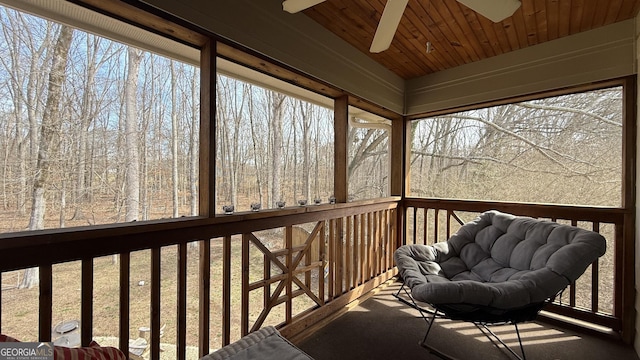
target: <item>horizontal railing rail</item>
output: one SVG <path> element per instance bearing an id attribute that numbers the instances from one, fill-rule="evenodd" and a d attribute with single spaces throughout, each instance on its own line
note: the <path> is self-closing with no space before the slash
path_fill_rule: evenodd
<path id="1" fill-rule="evenodd" d="M 0 271 L 5 272 L 34 267 L 39 268 L 38 341 L 52 341 L 54 282 L 55 266 L 76 261 L 80 262 L 80 336 L 82 345 L 88 345 L 94 338 L 94 290 L 102 284 L 96 283 L 95 262 L 107 255 L 118 255 L 119 279 L 118 309 L 112 316 L 119 324 L 118 345 L 126 354 L 129 349 L 133 294 L 133 263 L 139 252 L 149 252 L 149 337 L 147 354 L 150 359 L 159 359 L 162 341 L 176 344 L 176 358 L 185 360 L 187 344 L 189 320 L 188 275 L 192 258 L 188 257 L 190 243 L 198 243 L 197 269 L 198 324 L 197 344 L 199 357 L 267 323 L 279 326 L 286 335 L 294 337 L 394 275 L 392 255 L 397 243 L 397 209 L 399 197 L 343 204 L 314 205 L 278 210 L 269 210 L 208 218 L 188 218 L 140 223 L 7 234 L 0 235 Z M 163 273 L 168 249 L 175 249 L 176 277 L 175 298 L 167 298 L 163 284 Z M 163 302 L 175 302 L 175 339 L 167 339 L 163 334 Z M 294 231 L 311 226 L 306 237 L 295 236 Z M 212 317 L 213 303 L 220 304 L 221 314 Z M 221 332 L 220 339 L 212 340 L 212 332 Z M 241 274 L 239 281 L 236 273 L 239 266 Z M 221 291 L 211 291 L 220 284 Z"/>
<path id="2" fill-rule="evenodd" d="M 447 239 L 465 222 L 472 220 L 481 213 L 491 209 L 523 216 L 527 216 L 565 223 L 601 233 L 607 240 L 607 254 L 592 264 L 585 274 L 578 281 L 571 284 L 563 296 L 545 308 L 545 310 L 574 319 L 585 321 L 606 327 L 619 334 L 625 327 L 625 308 L 629 290 L 624 287 L 625 266 L 630 267 L 626 258 L 634 240 L 624 234 L 629 234 L 631 211 L 620 208 L 590 207 L 546 204 L 506 203 L 498 202 L 409 198 L 403 202 L 406 211 L 404 229 L 404 242 L 429 244 Z"/>

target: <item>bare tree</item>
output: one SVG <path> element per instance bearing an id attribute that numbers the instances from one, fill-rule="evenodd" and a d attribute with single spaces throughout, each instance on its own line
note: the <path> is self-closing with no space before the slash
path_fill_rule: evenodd
<path id="1" fill-rule="evenodd" d="M 60 29 L 56 43 L 53 50 L 53 56 L 49 80 L 47 101 L 40 128 L 40 141 L 38 152 L 36 170 L 33 187 L 32 206 L 28 229 L 33 230 L 44 229 L 45 205 L 45 191 L 51 169 L 50 156 L 54 151 L 60 136 L 62 121 L 60 114 L 60 106 L 63 87 L 66 75 L 65 69 L 67 64 L 68 54 L 73 34 L 73 29 L 63 25 Z M 30 288 L 37 283 L 38 271 L 37 267 L 26 270 L 19 288 Z"/>
<path id="2" fill-rule="evenodd" d="M 415 122 L 412 126 L 412 168 L 411 187 L 414 194 L 430 196 L 519 201 L 615 206 L 620 204 L 621 169 L 622 107 L 620 88 L 613 88 L 547 98 L 520 103 L 497 106 L 440 116 Z"/>
<path id="3" fill-rule="evenodd" d="M 191 76 L 191 134 L 189 145 L 189 151 L 190 165 L 189 174 L 191 214 L 193 216 L 199 215 L 198 210 L 198 174 L 199 162 L 198 158 L 199 140 L 199 119 L 200 121 L 197 98 L 199 99 L 196 72 L 194 71 Z M 197 246 L 195 242 L 193 246 Z"/>
<path id="4" fill-rule="evenodd" d="M 177 112 L 178 112 L 177 105 L 177 96 L 178 86 L 175 65 L 174 61 L 170 61 L 171 87 L 171 147 L 172 161 L 171 168 L 172 190 L 173 218 L 177 218 L 179 215 L 178 186 L 178 156 L 179 158 L 178 149 L 178 140 L 179 136 Z"/>
<path id="5" fill-rule="evenodd" d="M 125 183 L 125 196 L 126 210 L 125 221 L 129 222 L 138 220 L 140 199 L 139 186 L 140 182 L 139 177 L 138 127 L 137 114 L 137 101 L 138 75 L 142 55 L 141 51 L 132 47 L 128 47 L 127 51 L 128 57 L 128 65 L 124 92 L 125 110 L 125 145 L 127 157 Z"/>
<path id="6" fill-rule="evenodd" d="M 283 120 L 284 106 L 286 97 L 284 94 L 271 91 L 266 92 L 267 102 L 269 104 L 270 114 L 269 122 L 270 128 L 272 154 L 271 165 L 271 189 L 269 203 L 272 204 L 281 199 L 281 188 L 283 149 Z"/>
<path id="7" fill-rule="evenodd" d="M 108 41 L 105 49 L 100 49 L 106 40 L 94 35 L 86 34 L 83 52 L 76 61 L 80 63 L 84 62 L 84 67 L 79 80 L 83 81 L 84 85 L 78 106 L 80 110 L 77 133 L 77 155 L 74 203 L 75 209 L 72 219 L 84 218 L 82 211 L 82 204 L 92 200 L 89 186 L 91 173 L 88 168 L 93 164 L 88 153 L 90 145 L 89 128 L 101 109 L 104 98 L 104 89 L 101 93 L 96 87 L 96 75 L 99 69 L 119 52 L 113 51 L 114 43 Z"/>

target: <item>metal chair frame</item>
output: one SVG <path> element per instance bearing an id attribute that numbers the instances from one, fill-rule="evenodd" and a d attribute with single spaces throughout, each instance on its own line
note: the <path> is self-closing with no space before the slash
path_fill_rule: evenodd
<path id="1" fill-rule="evenodd" d="M 474 324 L 496 347 L 500 348 L 500 345 L 518 360 L 526 360 L 526 356 L 518 326 L 518 322 L 525 322 L 523 321 L 515 321 L 511 319 L 507 319 L 502 321 L 492 321 L 467 320 L 460 318 L 458 320 L 470 322 Z M 394 295 L 398 300 L 419 311 L 420 314 L 427 324 L 427 331 L 420 345 L 436 355 L 444 359 L 454 359 L 447 355 L 427 344 L 427 338 L 435 321 L 436 317 L 451 319 L 445 312 L 440 310 L 437 305 L 429 304 L 434 310 L 427 309 L 418 305 L 407 289 L 403 281 L 402 285 Z M 514 325 L 518 339 L 519 346 L 521 355 L 519 354 L 502 340 L 499 336 L 492 331 L 488 326 L 495 325 L 504 325 L 509 324 Z M 408 300 L 400 295 L 403 290 Z"/>

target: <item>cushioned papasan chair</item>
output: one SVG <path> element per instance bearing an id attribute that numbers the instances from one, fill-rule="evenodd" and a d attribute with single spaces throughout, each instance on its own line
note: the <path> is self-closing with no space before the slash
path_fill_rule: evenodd
<path id="1" fill-rule="evenodd" d="M 492 335 L 517 358 L 524 359 L 525 355 L 517 325 L 521 322 L 534 320 L 546 302 L 551 301 L 584 272 L 588 266 L 605 253 L 606 245 L 605 239 L 598 233 L 563 224 L 507 214 L 493 210 L 483 213 L 474 220 L 464 225 L 446 241 L 429 246 L 420 244 L 404 245 L 395 250 L 394 257 L 403 285 L 395 296 L 420 310 L 429 327 L 421 345 L 443 357 L 447 357 L 425 342 L 436 316 L 473 322 L 488 338 Z M 504 343 L 486 325 L 508 323 L 515 325 L 522 357 Z M 415 301 L 429 304 L 433 309 L 430 319 L 424 312 L 424 308 L 417 305 Z M 399 295 L 403 289 L 411 301 Z"/>

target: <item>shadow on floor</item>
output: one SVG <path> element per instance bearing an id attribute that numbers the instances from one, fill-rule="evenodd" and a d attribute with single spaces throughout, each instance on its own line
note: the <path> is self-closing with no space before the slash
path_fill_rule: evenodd
<path id="1" fill-rule="evenodd" d="M 399 283 L 391 282 L 372 297 L 329 324 L 298 344 L 300 348 L 317 360 L 364 359 L 441 359 L 419 345 L 426 331 L 426 324 L 418 311 L 409 307 L 396 299 L 393 294 L 399 287 Z M 639 360 L 632 347 L 617 342 L 556 327 L 540 322 L 532 322 L 519 325 L 527 360 L 544 359 L 579 359 L 583 360 L 620 359 Z M 473 324 L 442 319 L 437 319 L 428 339 L 429 344 L 452 357 L 462 360 L 504 360 L 515 359 L 507 351 L 493 345 Z M 512 325 L 491 327 L 493 331 L 499 335 L 509 345 L 517 348 L 517 337 Z"/>

